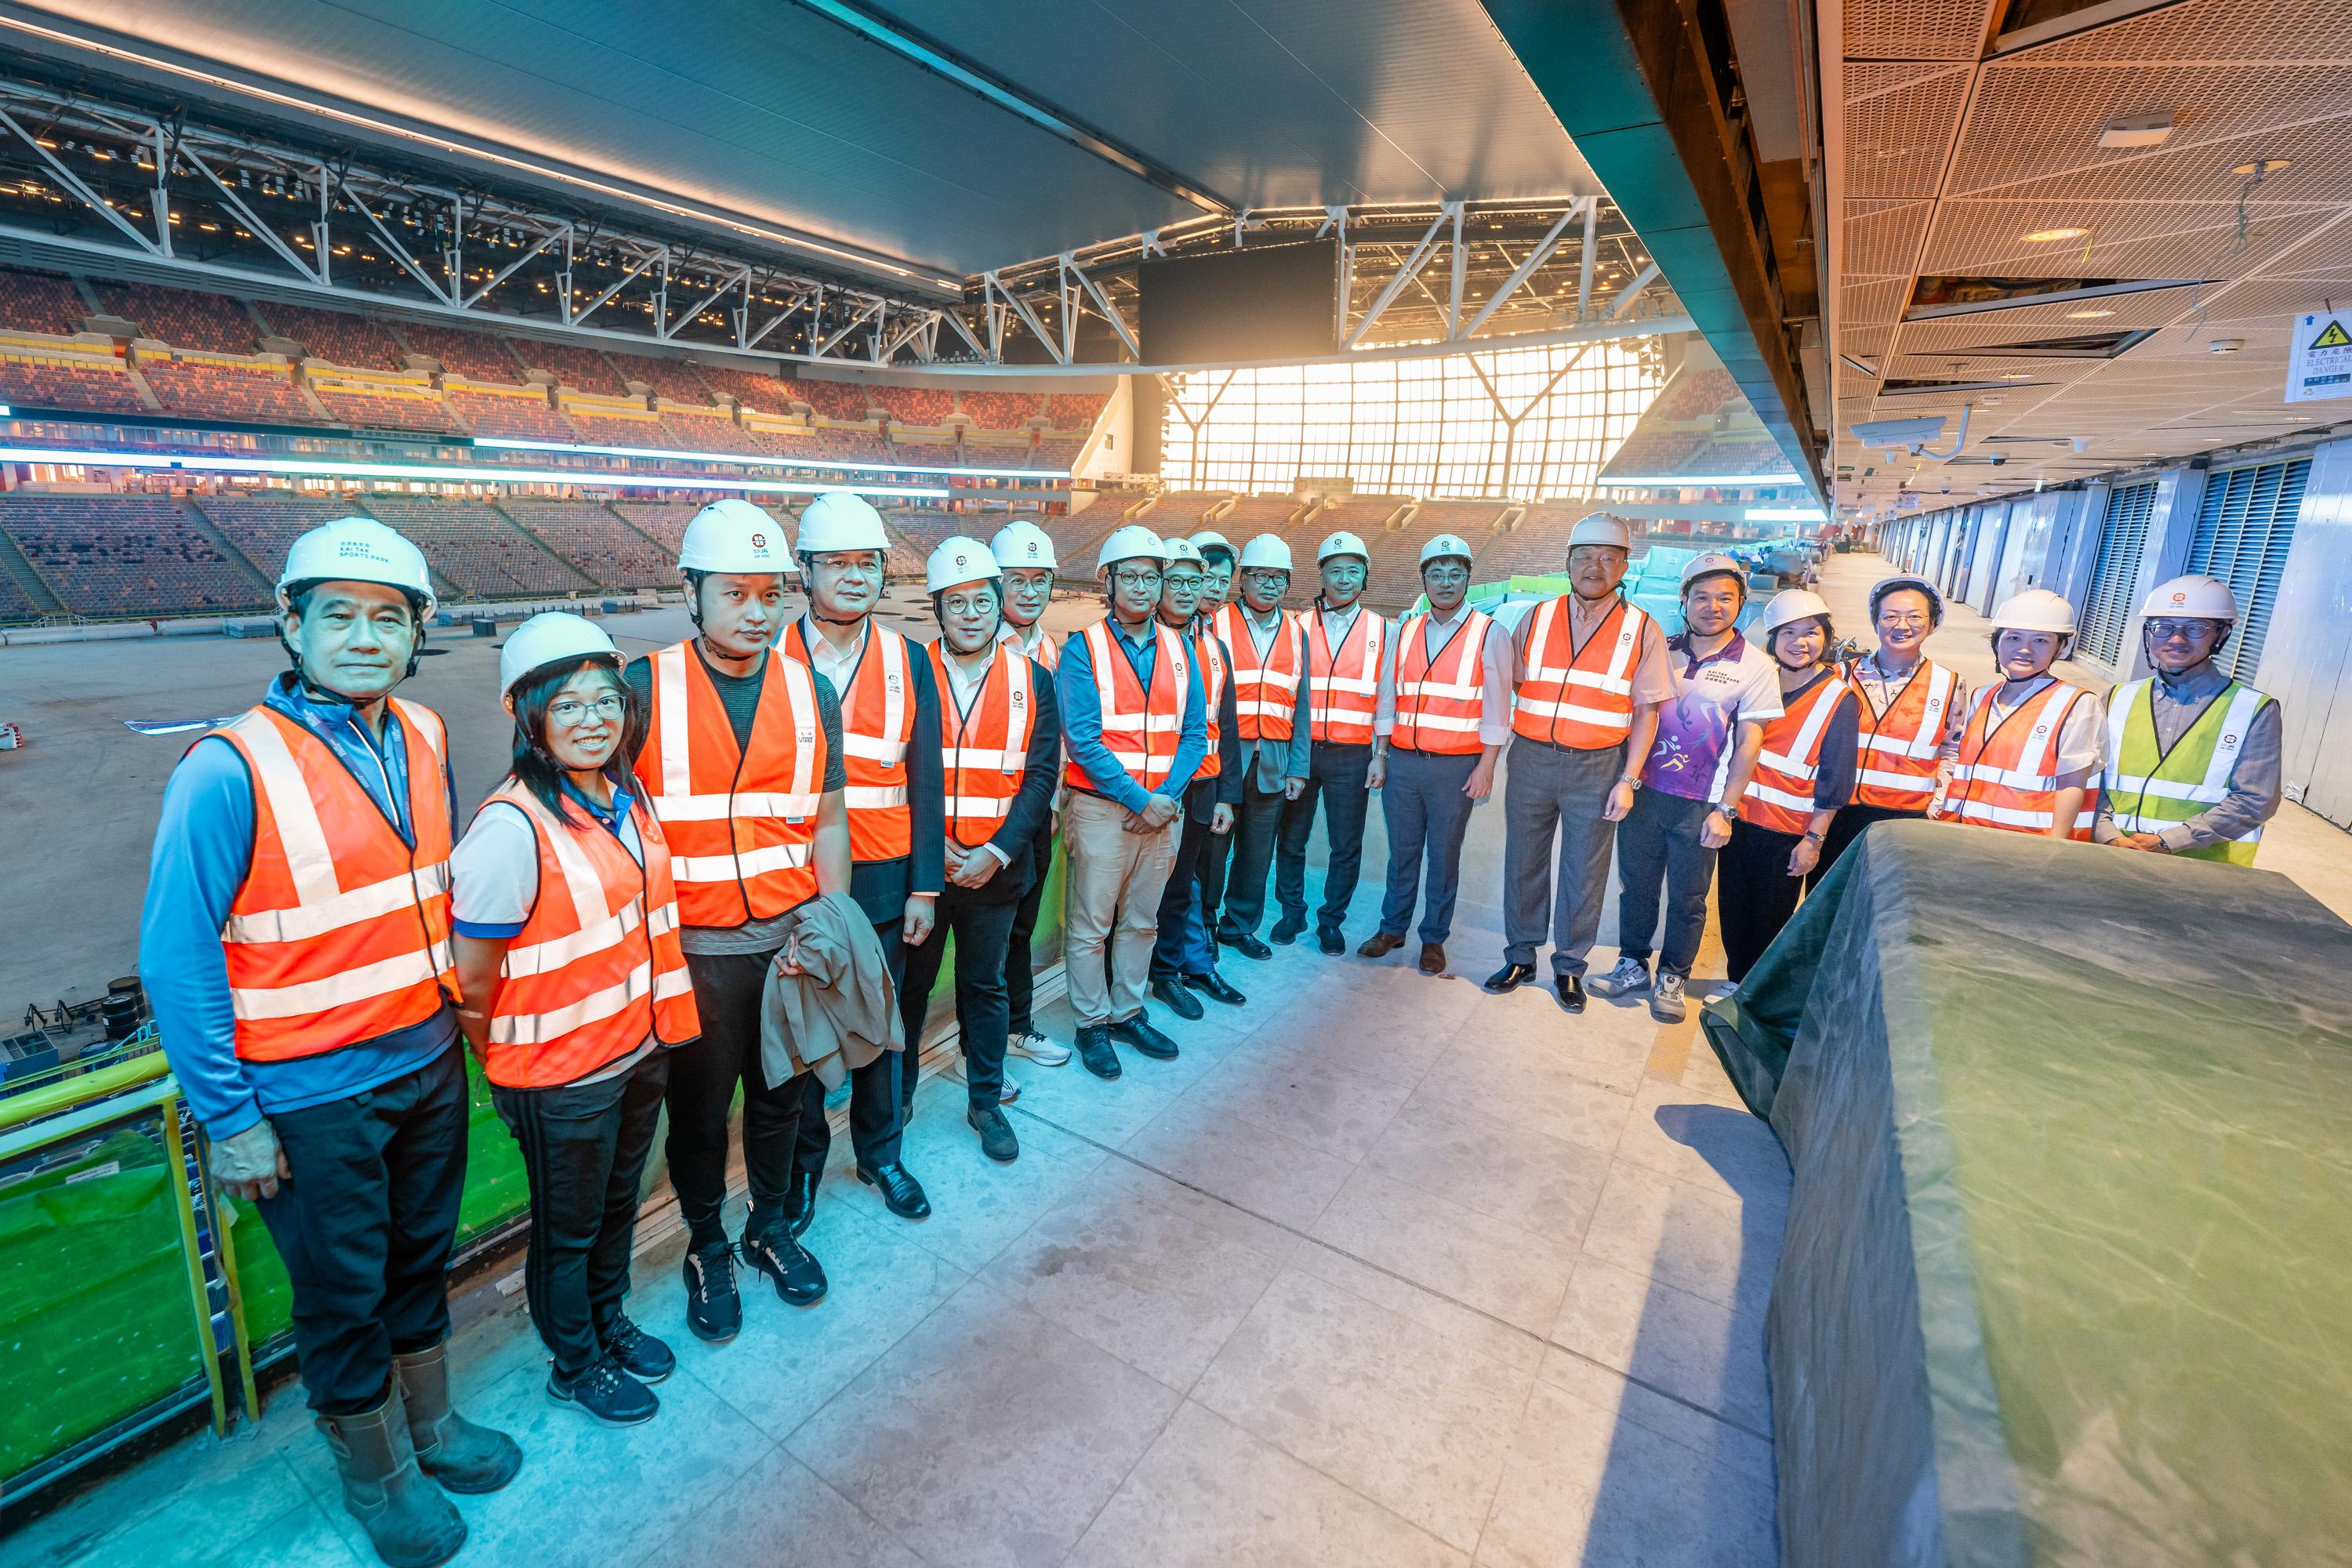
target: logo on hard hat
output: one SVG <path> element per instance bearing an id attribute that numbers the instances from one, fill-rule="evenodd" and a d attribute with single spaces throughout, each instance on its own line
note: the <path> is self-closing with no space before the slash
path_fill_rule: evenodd
<path id="1" fill-rule="evenodd" d="M 755 532 L 751 537 L 750 542 L 754 549 L 764 550 L 767 546 L 767 541 L 763 532 Z"/>

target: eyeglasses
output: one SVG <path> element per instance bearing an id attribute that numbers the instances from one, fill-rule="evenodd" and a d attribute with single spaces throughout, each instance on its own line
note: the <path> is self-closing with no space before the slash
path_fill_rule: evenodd
<path id="1" fill-rule="evenodd" d="M 2211 634 L 2220 623 L 2205 618 L 2177 619 L 2161 618 L 2147 620 L 2144 624 L 2147 633 L 2154 641 L 2164 642 L 2177 638 L 2192 642 Z"/>
<path id="2" fill-rule="evenodd" d="M 1206 577 L 1192 574 L 1175 575 L 1163 575 L 1161 582 L 1163 588 L 1182 592 L 1197 591 L 1205 585 Z"/>
<path id="3" fill-rule="evenodd" d="M 592 709 L 598 718 L 609 722 L 619 720 L 626 710 L 626 700 L 621 694 L 610 693 L 590 703 L 573 700 L 564 700 L 551 704 L 547 711 L 551 721 L 564 728 L 575 727 L 583 723 Z"/>
<path id="4" fill-rule="evenodd" d="M 1917 613 L 1885 612 L 1878 617 L 1879 625 L 1901 627 L 1911 628 L 1927 625 L 1930 617 Z"/>
<path id="5" fill-rule="evenodd" d="M 1130 588 L 1145 588 L 1158 586 L 1162 581 L 1162 573 L 1156 571 L 1120 571 L 1113 574 L 1114 581 L 1120 586 Z"/>

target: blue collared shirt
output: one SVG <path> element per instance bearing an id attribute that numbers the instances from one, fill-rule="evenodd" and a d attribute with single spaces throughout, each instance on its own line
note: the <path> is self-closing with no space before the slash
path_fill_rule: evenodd
<path id="1" fill-rule="evenodd" d="M 165 1052 L 194 1113 L 214 1138 L 232 1136 L 266 1116 L 349 1097 L 405 1075 L 434 1059 L 458 1038 L 454 1011 L 446 1007 L 423 1023 L 338 1050 L 277 1062 L 247 1062 L 234 1055 L 234 1016 L 221 934 L 250 866 L 255 827 L 254 785 L 241 755 L 229 742 L 208 737 L 192 745 L 167 784 L 151 860 L 151 874 L 142 914 L 139 966 Z M 349 704 L 304 686 L 289 671 L 274 681 L 263 701 L 324 740 L 411 845 L 415 840 L 407 809 L 409 761 L 401 726 L 388 721 L 380 745 Z M 444 783 L 455 820 L 454 780 L 445 765 Z"/>
<path id="2" fill-rule="evenodd" d="M 1055 682 L 1066 748 L 1098 792 L 1131 812 L 1143 812 L 1151 796 L 1111 754 L 1102 740 L 1102 711 L 1087 637 L 1077 633 L 1066 637 Z M 1197 669 L 1188 658 L 1186 669 L 1187 695 L 1176 752 L 1164 792 L 1180 798 L 1183 784 L 1193 776 L 1207 753 L 1205 690 Z M 1156 666 L 1158 622 L 1148 622 L 1139 641 L 1110 616 L 1107 622 L 1116 647 L 1127 657 L 1143 689 L 1149 690 Z"/>

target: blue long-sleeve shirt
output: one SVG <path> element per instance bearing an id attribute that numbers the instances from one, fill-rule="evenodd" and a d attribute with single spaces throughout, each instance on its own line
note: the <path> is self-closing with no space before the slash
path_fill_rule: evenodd
<path id="1" fill-rule="evenodd" d="M 1149 804 L 1150 795 L 1111 754 L 1102 739 L 1102 710 L 1087 642 L 1083 635 L 1072 634 L 1063 644 L 1055 681 L 1066 749 L 1098 792 L 1131 812 L 1141 813 Z M 1190 659 L 1186 666 L 1187 694 L 1177 749 L 1168 777 L 1175 786 L 1163 791 L 1177 799 L 1207 754 L 1205 689 Z M 1127 657 L 1142 689 L 1149 690 L 1156 666 L 1157 622 L 1147 623 L 1139 643 L 1124 630 L 1114 616 L 1106 621 L 1117 648 Z"/>
<path id="2" fill-rule="evenodd" d="M 256 821 L 254 785 L 242 756 L 227 741 L 208 737 L 194 744 L 174 771 L 165 790 L 142 920 L 139 968 L 168 1058 L 194 1112 L 215 1139 L 234 1136 L 265 1116 L 347 1098 L 409 1073 L 433 1060 L 458 1038 L 454 1012 L 447 1007 L 423 1023 L 338 1050 L 280 1061 L 244 1062 L 234 1055 L 234 1016 L 221 934 L 250 866 Z M 399 725 L 388 723 L 380 747 L 350 706 L 301 686 L 290 672 L 275 680 L 263 701 L 324 740 L 410 841 L 406 751 Z M 455 778 L 442 770 L 455 821 Z"/>

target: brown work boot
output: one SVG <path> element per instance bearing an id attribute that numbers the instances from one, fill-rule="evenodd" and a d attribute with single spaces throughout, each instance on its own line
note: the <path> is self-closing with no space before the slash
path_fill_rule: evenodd
<path id="1" fill-rule="evenodd" d="M 448 1491 L 470 1496 L 499 1490 L 512 1479 L 523 1459 L 518 1445 L 504 1434 L 471 1422 L 454 1410 L 449 1392 L 446 1341 L 425 1351 L 394 1356 L 394 1366 L 407 1416 L 407 1426 L 418 1467 Z"/>
<path id="2" fill-rule="evenodd" d="M 1363 941 L 1357 949 L 1358 956 L 1375 959 L 1383 957 L 1404 944 L 1404 937 L 1377 929 L 1374 933 Z"/>
<path id="3" fill-rule="evenodd" d="M 1442 942 L 1423 942 L 1418 965 L 1421 973 L 1434 976 L 1443 975 L 1446 969 L 1446 956 Z"/>
<path id="4" fill-rule="evenodd" d="M 354 1415 L 317 1417 L 316 1424 L 333 1453 L 341 1481 L 344 1507 L 364 1528 L 378 1556 L 391 1568 L 436 1568 L 457 1553 L 467 1537 L 467 1525 L 443 1492 L 426 1481 L 416 1463 L 397 1381 L 395 1377 L 382 1405 Z"/>

